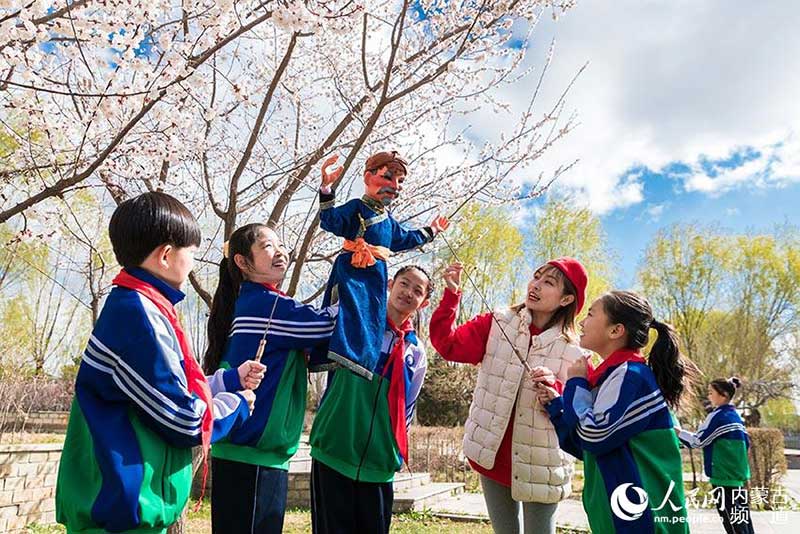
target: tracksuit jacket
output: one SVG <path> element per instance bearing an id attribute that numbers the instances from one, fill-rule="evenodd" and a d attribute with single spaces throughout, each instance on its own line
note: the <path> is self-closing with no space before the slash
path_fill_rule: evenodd
<path id="1" fill-rule="evenodd" d="M 201 419 L 207 404 L 188 391 L 182 352 L 174 330 L 168 320 L 148 298 L 131 289 L 114 287 L 108 297 L 91 335 L 78 371 L 68 427 L 59 468 L 56 496 L 56 519 L 66 525 L 68 533 L 93 533 L 116 532 L 161 533 L 181 515 L 189 496 L 192 474 L 192 447 L 201 444 Z M 244 398 L 234 391 L 241 389 L 236 368 L 208 377 L 213 399 L 213 422 L 212 441 L 216 441 L 247 419 L 249 410 Z M 174 305 L 184 298 L 184 294 L 142 269 L 126 269 L 129 274 L 152 285 Z"/>
<path id="2" fill-rule="evenodd" d="M 395 473 L 401 469 L 404 459 L 400 453 L 390 419 L 389 406 L 389 389 L 393 364 L 386 365 L 398 336 L 390 329 L 385 329 L 375 377 L 370 381 L 344 368 L 329 372 L 328 385 L 315 418 L 310 437 L 311 454 L 313 458 L 352 480 L 361 482 L 384 483 L 393 481 Z M 406 419 L 406 429 L 412 421 L 416 401 L 421 390 L 427 368 L 426 353 L 412 330 L 405 335 L 403 352 Z"/>
<path id="3" fill-rule="evenodd" d="M 212 448 L 212 457 L 274 468 L 288 469 L 289 461 L 297 450 L 303 426 L 306 403 L 307 371 L 305 350 L 326 345 L 333 330 L 336 313 L 335 307 L 318 310 L 286 296 L 270 285 L 243 281 L 235 306 L 234 317 L 220 366 L 224 369 L 237 367 L 245 361 L 253 358 L 266 329 L 266 343 L 261 362 L 267 366 L 265 377 L 255 391 L 256 400 L 253 414 L 245 423 L 231 433 L 224 441 L 216 443 Z"/>
<path id="4" fill-rule="evenodd" d="M 593 388 L 586 378 L 575 377 L 568 380 L 562 397 L 557 397 L 546 408 L 558 434 L 561 448 L 584 461 L 584 476 L 583 503 L 593 532 L 605 534 L 616 533 L 684 533 L 689 532 L 682 479 L 682 462 L 670 412 L 650 368 L 637 352 L 620 351 L 609 356 L 598 369 L 597 382 Z"/>
<path id="5" fill-rule="evenodd" d="M 678 437 L 681 443 L 690 448 L 703 448 L 705 474 L 710 478 L 711 485 L 739 487 L 746 485 L 750 477 L 750 472 L 748 460 L 749 437 L 744 426 L 743 421 L 732 404 L 728 403 L 718 407 L 709 414 L 696 433 L 681 430 Z"/>

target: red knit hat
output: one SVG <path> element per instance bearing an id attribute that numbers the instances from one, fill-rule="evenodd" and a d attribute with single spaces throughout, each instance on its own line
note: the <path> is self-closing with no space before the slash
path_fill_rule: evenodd
<path id="1" fill-rule="evenodd" d="M 573 285 L 576 289 L 576 314 L 580 313 L 583 307 L 585 299 L 585 295 L 588 279 L 588 274 L 584 266 L 576 259 L 569 257 L 561 257 L 548 262 L 548 264 L 558 268 Z"/>

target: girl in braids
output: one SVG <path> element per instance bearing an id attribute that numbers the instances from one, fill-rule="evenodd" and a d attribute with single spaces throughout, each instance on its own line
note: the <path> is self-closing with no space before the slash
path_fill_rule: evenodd
<path id="1" fill-rule="evenodd" d="M 256 400 L 253 415 L 225 441 L 213 445 L 212 530 L 216 533 L 233 534 L 257 532 L 265 534 L 282 532 L 288 485 L 288 464 L 298 447 L 302 429 L 306 402 L 307 380 L 306 350 L 327 344 L 333 329 L 336 308 L 318 310 L 288 297 L 279 288 L 288 267 L 288 255 L 277 234 L 264 224 L 248 224 L 235 230 L 226 245 L 220 267 L 220 280 L 213 300 L 208 325 L 209 344 L 204 361 L 206 370 L 235 367 L 255 356 L 262 338 L 266 343 L 261 362 L 266 365 L 266 375 L 255 390 Z"/>
<path id="2" fill-rule="evenodd" d="M 715 379 L 709 384 L 707 397 L 714 409 L 695 433 L 676 427 L 675 430 L 681 443 L 687 447 L 703 449 L 704 461 L 704 469 L 712 484 L 718 512 L 722 519 L 726 534 L 749 534 L 754 532 L 750 515 L 748 494 L 746 488 L 750 475 L 748 459 L 749 438 L 742 419 L 731 401 L 742 382 L 736 377 Z M 736 491 L 744 487 L 746 491 Z"/>
<path id="3" fill-rule="evenodd" d="M 627 291 L 610 291 L 594 301 L 581 324 L 581 347 L 594 351 L 604 360 L 597 368 L 589 369 L 586 359 L 580 358 L 568 370 L 568 378 L 562 394 L 543 384 L 537 385 L 539 401 L 545 406 L 558 434 L 561 448 L 584 461 L 583 501 L 592 532 L 613 533 L 689 533 L 683 487 L 681 456 L 669 408 L 676 408 L 695 373 L 695 367 L 680 354 L 676 334 L 670 326 L 654 319 L 650 304 L 640 295 Z M 646 360 L 640 352 L 648 343 L 651 328 L 659 335 Z"/>

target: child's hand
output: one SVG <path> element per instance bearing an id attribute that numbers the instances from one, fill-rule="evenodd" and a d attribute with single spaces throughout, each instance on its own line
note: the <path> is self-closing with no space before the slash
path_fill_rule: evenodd
<path id="1" fill-rule="evenodd" d="M 334 155 L 324 161 L 321 171 L 322 175 L 322 187 L 329 189 L 332 185 L 341 175 L 343 171 L 343 167 L 341 165 L 329 173 L 327 169 L 338 160 L 338 155 Z"/>
<path id="2" fill-rule="evenodd" d="M 552 370 L 544 366 L 535 366 L 531 371 L 529 376 L 533 381 L 535 383 L 538 385 L 552 386 L 556 381 L 555 376 Z"/>
<path id="3" fill-rule="evenodd" d="M 442 216 L 438 216 L 432 220 L 429 226 L 433 230 L 434 234 L 440 233 L 446 230 L 449 226 L 449 221 L 447 217 Z"/>
<path id="4" fill-rule="evenodd" d="M 253 390 L 258 388 L 265 374 L 266 368 L 265 364 L 252 360 L 248 360 L 243 363 L 237 368 L 242 388 L 248 390 Z"/>
<path id="5" fill-rule="evenodd" d="M 537 399 L 542 406 L 548 406 L 552 400 L 560 396 L 556 389 L 550 386 L 545 385 L 545 384 L 541 382 L 536 384 L 535 388 Z"/>
<path id="6" fill-rule="evenodd" d="M 457 262 L 450 265 L 444 270 L 443 278 L 446 284 L 447 288 L 454 292 L 458 292 L 460 288 L 461 278 L 461 274 L 463 270 L 463 264 Z"/>
<path id="7" fill-rule="evenodd" d="M 237 392 L 244 398 L 248 405 L 249 413 L 252 415 L 254 408 L 256 397 L 255 393 L 252 390 L 247 389 Z"/>
<path id="8" fill-rule="evenodd" d="M 571 364 L 567 371 L 568 378 L 578 377 L 587 378 L 588 374 L 588 369 L 587 358 L 583 357 L 579 357 L 576 361 Z"/>

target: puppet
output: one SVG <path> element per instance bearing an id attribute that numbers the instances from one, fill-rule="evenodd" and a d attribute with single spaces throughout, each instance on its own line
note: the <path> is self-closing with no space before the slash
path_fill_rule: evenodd
<path id="1" fill-rule="evenodd" d="M 324 349 L 317 349 L 312 353 L 309 366 L 312 371 L 324 371 L 339 364 L 369 379 L 377 364 L 386 327 L 386 317 L 388 273 L 386 261 L 392 254 L 418 247 L 433 240 L 436 234 L 446 229 L 450 223 L 446 217 L 438 216 L 427 226 L 418 230 L 406 229 L 390 215 L 388 208 L 398 197 L 407 173 L 407 163 L 394 152 L 378 152 L 367 159 L 364 174 L 366 194 L 361 198 L 351 200 L 340 206 L 334 206 L 335 197 L 332 188 L 344 170 L 340 166 L 329 173 L 328 168 L 335 163 L 338 157 L 334 156 L 325 161 L 322 168 L 322 186 L 320 190 L 320 227 L 345 239 L 342 251 L 335 260 L 323 299 L 323 306 L 339 303 L 339 310 L 334 330 L 326 353 Z"/>

